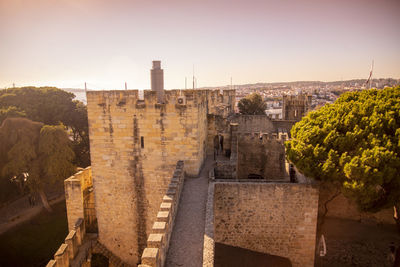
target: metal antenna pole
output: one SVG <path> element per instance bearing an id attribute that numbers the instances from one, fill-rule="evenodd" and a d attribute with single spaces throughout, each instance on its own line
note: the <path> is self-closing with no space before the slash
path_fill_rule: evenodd
<path id="1" fill-rule="evenodd" d="M 373 74 L 374 64 L 374 60 L 372 60 L 371 75 L 370 80 L 370 84 L 369 89 L 371 89 L 371 87 L 373 79 Z"/>
<path id="2" fill-rule="evenodd" d="M 127 90 L 127 82 L 125 82 L 125 90 Z"/>
<path id="3" fill-rule="evenodd" d="M 85 92 L 87 92 L 87 86 L 86 81 L 84 84 Z"/>

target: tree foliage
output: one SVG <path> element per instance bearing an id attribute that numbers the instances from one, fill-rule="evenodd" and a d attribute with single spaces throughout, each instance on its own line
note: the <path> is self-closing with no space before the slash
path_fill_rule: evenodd
<path id="1" fill-rule="evenodd" d="M 238 103 L 239 112 L 242 114 L 249 115 L 261 115 L 265 114 L 265 111 L 267 107 L 266 103 L 265 103 L 260 95 L 256 93 L 253 93 L 241 99 Z"/>
<path id="2" fill-rule="evenodd" d="M 44 126 L 42 123 L 34 122 L 25 118 L 8 118 L 2 124 L 0 128 L 0 146 L 1 172 L 4 177 L 10 178 L 17 177 L 24 173 L 29 175 L 26 180 L 26 184 L 31 192 L 38 192 L 42 199 L 44 206 L 50 209 L 45 195 L 44 190 L 47 185 L 59 182 L 71 175 L 75 170 L 75 166 L 73 165 L 74 155 L 71 142 L 68 136 L 62 126 Z"/>
<path id="3" fill-rule="evenodd" d="M 392 205 L 399 207 L 400 195 L 400 87 L 380 90 L 372 89 L 359 92 L 351 92 L 343 94 L 335 103 L 328 105 L 310 113 L 294 126 L 291 131 L 292 139 L 286 143 L 287 153 L 288 158 L 293 162 L 302 173 L 317 180 L 334 182 L 341 186 L 342 190 L 346 195 L 354 198 L 362 210 L 373 211 Z"/>
<path id="4" fill-rule="evenodd" d="M 24 87 L 20 88 L 13 88 L 0 91 L 0 125 L 7 117 L 25 117 L 31 120 L 43 123 L 47 125 L 57 125 L 61 123 L 66 126 L 69 130 L 73 139 L 73 146 L 76 157 L 76 163 L 82 167 L 90 166 L 90 158 L 88 132 L 88 123 L 86 106 L 81 102 L 73 99 L 75 96 L 71 93 L 52 87 Z"/>

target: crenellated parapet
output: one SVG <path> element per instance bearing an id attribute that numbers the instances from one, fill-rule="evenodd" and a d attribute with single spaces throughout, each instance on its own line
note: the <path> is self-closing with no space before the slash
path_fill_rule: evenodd
<path id="1" fill-rule="evenodd" d="M 238 133 L 238 137 L 239 141 L 250 142 L 258 142 L 261 144 L 269 144 L 273 142 L 283 143 L 288 140 L 288 133 L 286 132 L 279 132 L 277 133 Z"/>
<path id="2" fill-rule="evenodd" d="M 178 161 L 176 168 L 168 186 L 157 214 L 156 219 L 148 236 L 147 241 L 147 247 L 145 248 L 141 257 L 141 266 L 147 266 L 156 267 L 163 266 L 167 255 L 170 240 L 179 204 L 180 196 L 183 188 L 184 180 L 184 165 L 183 161 Z"/>
<path id="3" fill-rule="evenodd" d="M 67 214 L 68 222 L 68 229 L 73 230 L 75 226 L 76 221 L 80 218 L 85 218 L 85 213 L 84 204 L 87 199 L 88 194 L 91 192 L 93 185 L 91 167 L 88 167 L 78 172 L 64 181 L 64 187 L 66 203 Z"/>
<path id="4" fill-rule="evenodd" d="M 84 242 L 86 233 L 85 230 L 84 220 L 82 218 L 78 218 L 74 223 L 74 227 L 69 232 L 67 236 L 54 255 L 53 259 L 49 261 L 46 267 L 51 267 L 55 266 L 59 267 L 80 266 L 91 266 L 86 260 L 88 255 L 89 255 L 89 251 L 83 251 L 84 256 L 80 259 L 77 255 Z"/>

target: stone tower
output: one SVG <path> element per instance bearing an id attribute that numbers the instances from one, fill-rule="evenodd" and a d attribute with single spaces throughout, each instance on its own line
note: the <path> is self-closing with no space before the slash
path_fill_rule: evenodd
<path id="1" fill-rule="evenodd" d="M 303 116 L 311 109 L 311 105 L 312 97 L 311 95 L 299 95 L 295 96 L 289 95 L 290 96 L 284 95 L 283 98 L 283 105 L 282 114 L 283 120 L 291 120 L 300 121 Z"/>
<path id="2" fill-rule="evenodd" d="M 159 103 L 162 103 L 164 99 L 164 86 L 163 69 L 161 69 L 161 61 L 153 61 L 153 66 L 151 70 L 151 90 L 157 92 L 157 98 Z"/>

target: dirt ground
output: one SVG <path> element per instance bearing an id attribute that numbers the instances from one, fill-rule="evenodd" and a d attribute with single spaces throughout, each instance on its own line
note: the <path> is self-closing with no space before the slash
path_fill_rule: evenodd
<path id="1" fill-rule="evenodd" d="M 322 234 L 324 234 L 327 247 L 327 253 L 325 257 L 316 257 L 316 267 L 332 267 L 361 266 L 376 267 L 392 266 L 388 260 L 390 242 L 394 242 L 396 246 L 400 246 L 400 236 L 397 231 L 395 225 L 380 225 L 373 223 L 361 223 L 357 221 L 334 218 L 327 218 L 322 228 Z"/>

